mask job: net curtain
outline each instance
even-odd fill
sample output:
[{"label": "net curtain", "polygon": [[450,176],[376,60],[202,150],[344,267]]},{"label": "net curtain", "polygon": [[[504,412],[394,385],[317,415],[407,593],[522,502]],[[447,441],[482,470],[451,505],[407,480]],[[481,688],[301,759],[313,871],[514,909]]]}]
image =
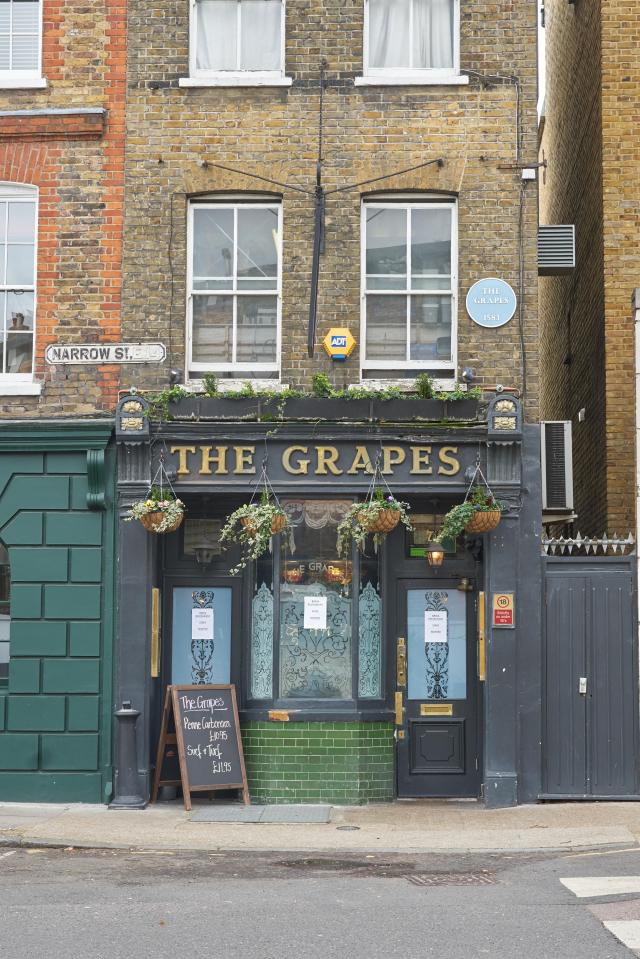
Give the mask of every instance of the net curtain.
[{"label": "net curtain", "polygon": [[454,0],[369,0],[369,66],[376,69],[442,69],[453,68],[453,36]]}]

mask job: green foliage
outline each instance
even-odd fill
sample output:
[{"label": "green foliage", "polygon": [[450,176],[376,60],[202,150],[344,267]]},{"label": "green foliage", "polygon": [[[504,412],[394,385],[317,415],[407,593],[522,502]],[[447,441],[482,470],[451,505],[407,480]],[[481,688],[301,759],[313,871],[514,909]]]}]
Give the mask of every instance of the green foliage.
[{"label": "green foliage", "polygon": [[212,397],[218,395],[218,383],[217,378],[214,374],[208,373],[203,375],[204,392],[206,396]]},{"label": "green foliage", "polygon": [[466,390],[461,389],[460,384],[456,383],[453,390],[449,391],[442,391],[435,394],[435,398],[445,401],[456,401],[470,399],[479,399],[483,393],[479,387],[472,387]]},{"label": "green foliage", "polygon": [[328,377],[325,373],[317,373],[312,376],[312,391],[314,396],[321,397],[332,397],[335,392],[334,388]]},{"label": "green foliage", "polygon": [[426,373],[422,372],[416,377],[415,384],[415,389],[418,395],[422,399],[432,399],[434,396],[434,386],[432,378]]},{"label": "green foliage", "polygon": [[[354,503],[338,526],[337,531],[337,551],[339,556],[349,556],[353,542],[362,552],[365,547],[366,537],[369,533],[371,525],[377,518],[381,510],[391,510],[399,512],[399,520],[408,530],[412,529],[408,513],[410,508],[407,503],[396,500],[392,494],[385,495],[385,491],[377,486],[370,500],[364,503]],[[375,544],[379,545],[387,534],[375,532],[373,538]]]},{"label": "green foliage", "polygon": [[173,386],[158,393],[154,394],[148,399],[149,405],[149,417],[167,420],[171,418],[170,409],[170,403],[175,402],[193,395],[192,393],[179,386]]},{"label": "green foliage", "polygon": [[239,543],[242,548],[242,556],[237,565],[230,570],[230,575],[235,575],[247,566],[249,562],[256,560],[267,551],[271,537],[273,523],[287,516],[278,503],[273,502],[267,491],[263,489],[259,503],[244,504],[228,516],[220,535],[220,542],[226,549],[232,543]]}]

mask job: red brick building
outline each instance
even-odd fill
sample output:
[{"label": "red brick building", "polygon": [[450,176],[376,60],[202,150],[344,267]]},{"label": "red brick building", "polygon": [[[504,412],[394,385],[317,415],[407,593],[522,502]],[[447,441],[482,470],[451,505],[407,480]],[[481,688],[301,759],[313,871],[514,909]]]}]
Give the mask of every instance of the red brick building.
[{"label": "red brick building", "polygon": [[64,372],[45,363],[44,352],[50,342],[106,342],[119,339],[123,190],[126,7],[122,0],[98,0],[90,5],[72,0],[8,0],[0,10],[0,205],[8,226],[7,261],[3,324],[8,340],[0,374],[0,415],[81,413],[113,408],[118,388],[116,369],[66,366]]}]

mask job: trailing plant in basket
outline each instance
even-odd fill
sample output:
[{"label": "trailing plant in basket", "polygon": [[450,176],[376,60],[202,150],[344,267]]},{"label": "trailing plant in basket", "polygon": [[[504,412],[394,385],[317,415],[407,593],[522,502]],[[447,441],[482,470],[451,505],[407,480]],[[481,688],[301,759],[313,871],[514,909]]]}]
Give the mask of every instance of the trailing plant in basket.
[{"label": "trailing plant in basket", "polygon": [[436,538],[440,543],[447,539],[455,539],[463,533],[468,525],[474,518],[477,513],[492,513],[497,512],[501,513],[507,506],[496,500],[490,490],[481,486],[475,486],[470,492],[464,502],[455,506],[445,514],[441,528],[437,534]]},{"label": "trailing plant in basket", "polygon": [[401,522],[409,531],[412,527],[408,514],[409,504],[397,500],[389,491],[376,487],[365,503],[354,503],[338,526],[337,533],[337,551],[340,556],[348,556],[354,542],[360,550],[364,550],[367,535],[372,533],[374,542],[377,546],[383,541],[385,536]]},{"label": "trailing plant in basket", "polygon": [[[149,529],[157,533],[162,533],[171,531],[180,525],[185,511],[184,503],[168,489],[153,485],[150,490],[147,499],[134,502],[124,522],[139,520]],[[146,516],[161,517],[161,519],[155,521],[152,528],[143,522]]]},{"label": "trailing plant in basket", "polygon": [[243,504],[228,516],[220,535],[220,542],[226,549],[233,543],[239,543],[243,550],[239,563],[230,570],[231,575],[235,575],[247,566],[249,562],[256,560],[267,551],[272,536],[283,531],[287,525],[287,517],[280,504],[271,497],[267,490],[263,490],[259,501]]}]

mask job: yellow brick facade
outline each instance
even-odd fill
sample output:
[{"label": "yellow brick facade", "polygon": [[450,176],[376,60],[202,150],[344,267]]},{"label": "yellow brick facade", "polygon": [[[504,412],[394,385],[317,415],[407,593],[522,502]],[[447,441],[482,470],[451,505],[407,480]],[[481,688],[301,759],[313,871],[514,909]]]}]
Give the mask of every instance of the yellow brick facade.
[{"label": "yellow brick facade", "polygon": [[[638,40],[640,9],[637,4],[620,2],[599,3],[586,0],[572,5],[560,0],[549,0],[546,5],[546,36],[547,64],[545,118],[540,148],[549,164],[546,179],[540,190],[540,223],[576,223],[576,270],[569,276],[540,278],[541,371],[541,418],[573,420],[577,527],[585,533],[626,532],[635,525],[634,440],[634,356],[631,296],[640,279],[638,184],[640,180],[640,139],[637,132],[640,97],[640,47]],[[583,423],[577,419],[580,409],[586,410]]]},{"label": "yellow brick facade", "polygon": [[[123,339],[134,340],[142,327],[150,339],[168,343],[171,365],[184,373],[188,198],[195,195],[252,191],[281,193],[283,202],[283,327],[282,382],[309,390],[313,372],[329,371],[339,385],[360,379],[360,354],[357,348],[346,363],[332,368],[320,345],[329,327],[347,326],[360,340],[361,202],[370,190],[445,194],[458,197],[459,231],[458,368],[473,366],[480,386],[522,386],[522,342],[525,348],[527,418],[538,419],[538,357],[536,241],[537,183],[522,185],[516,162],[516,85],[505,78],[516,77],[520,86],[521,158],[535,161],[536,4],[497,6],[480,2],[461,3],[461,69],[470,71],[471,83],[457,86],[357,86],[353,80],[363,72],[363,0],[290,0],[286,6],[285,72],[293,79],[291,88],[180,88],[178,79],[188,75],[189,28],[186,2],[155,4],[132,0],[129,4],[128,140],[124,264]],[[317,150],[320,63],[326,61],[323,184],[328,191],[441,157],[445,163],[328,197],[326,243],[320,274],[316,356],[310,361],[306,348],[313,232],[313,197],[214,167],[214,162],[313,191]],[[463,301],[472,282],[485,276],[501,276],[519,291],[519,223],[521,190],[523,194],[523,315],[499,330],[480,329],[468,318]],[[166,386],[166,369],[135,369],[137,387]],[[475,74],[503,76],[481,82]]]}]

